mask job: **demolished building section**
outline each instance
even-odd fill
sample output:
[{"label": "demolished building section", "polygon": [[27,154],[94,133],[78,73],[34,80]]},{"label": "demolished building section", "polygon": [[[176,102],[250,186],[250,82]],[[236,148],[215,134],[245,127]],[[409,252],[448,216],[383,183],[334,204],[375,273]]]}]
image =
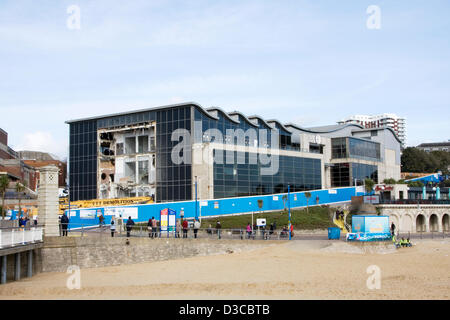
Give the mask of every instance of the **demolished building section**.
[{"label": "demolished building section", "polygon": [[104,199],[128,197],[149,196],[154,198],[156,189],[155,175],[156,153],[155,139],[156,135],[156,122],[144,123],[146,124],[130,125],[115,128],[103,129],[98,129],[97,134],[98,154],[97,158],[98,164],[97,190],[99,199]]}]

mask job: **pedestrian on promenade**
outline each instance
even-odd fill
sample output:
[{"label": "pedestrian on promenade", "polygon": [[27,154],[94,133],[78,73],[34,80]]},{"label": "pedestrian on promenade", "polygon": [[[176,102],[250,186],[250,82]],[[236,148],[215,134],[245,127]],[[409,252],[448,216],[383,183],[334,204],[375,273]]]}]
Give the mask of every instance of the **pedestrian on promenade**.
[{"label": "pedestrian on promenade", "polygon": [[147,226],[149,238],[153,238],[153,233],[152,231],[153,221],[151,217],[148,221]]},{"label": "pedestrian on promenade", "polygon": [[197,238],[197,233],[200,227],[200,223],[198,219],[196,219],[194,223],[194,238]]},{"label": "pedestrian on promenade", "polygon": [[222,227],[220,221],[217,221],[216,226],[217,233],[218,235],[218,239],[221,239],[221,229]]},{"label": "pedestrian on promenade", "polygon": [[183,230],[183,238],[187,238],[188,226],[188,222],[187,220],[183,220],[182,226]]},{"label": "pedestrian on promenade", "polygon": [[129,217],[126,224],[127,233],[127,237],[130,237],[130,235],[132,228],[133,227],[135,223],[134,222],[131,218],[131,216],[129,216]]},{"label": "pedestrian on promenade", "polygon": [[99,216],[99,227],[102,228],[103,228],[104,224],[104,217],[101,213]]},{"label": "pedestrian on promenade", "polygon": [[114,216],[112,216],[111,221],[110,229],[111,233],[111,237],[114,237],[114,234],[116,230],[116,226]]},{"label": "pedestrian on promenade", "polygon": [[176,238],[180,238],[180,234],[181,224],[180,219],[177,219],[176,222],[176,231],[175,236]]},{"label": "pedestrian on promenade", "polygon": [[66,213],[64,213],[61,218],[62,235],[62,236],[66,236],[68,235],[67,232],[69,221],[68,216],[67,218]]},{"label": "pedestrian on promenade", "polygon": [[157,234],[158,228],[157,221],[153,216],[152,218],[152,238],[157,238],[158,235]]},{"label": "pedestrian on promenade", "polygon": [[249,239],[251,235],[252,231],[252,229],[250,223],[248,223],[246,229],[247,235],[247,239]]}]

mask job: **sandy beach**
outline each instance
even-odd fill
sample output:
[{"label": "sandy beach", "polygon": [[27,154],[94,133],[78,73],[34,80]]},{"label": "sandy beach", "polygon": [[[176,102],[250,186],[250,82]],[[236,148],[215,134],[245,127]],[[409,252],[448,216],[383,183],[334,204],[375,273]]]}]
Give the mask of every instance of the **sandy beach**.
[{"label": "sandy beach", "polygon": [[[338,246],[330,247],[330,241],[293,241],[289,243],[272,243],[266,247],[250,251],[129,265],[86,269],[81,269],[81,289],[68,289],[66,285],[69,274],[52,272],[39,274],[29,279],[13,282],[0,286],[0,299],[199,299],[450,299],[450,240],[445,240],[420,240],[411,248],[403,248],[391,253],[347,253]],[[379,266],[381,273],[381,288],[371,290],[367,288],[366,282],[369,276],[366,269],[372,265]]]}]

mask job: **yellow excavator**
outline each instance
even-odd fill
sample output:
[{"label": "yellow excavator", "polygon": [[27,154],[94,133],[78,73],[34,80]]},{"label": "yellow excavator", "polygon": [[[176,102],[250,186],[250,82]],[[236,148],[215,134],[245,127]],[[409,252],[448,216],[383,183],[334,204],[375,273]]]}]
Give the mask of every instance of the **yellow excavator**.
[{"label": "yellow excavator", "polygon": [[[131,197],[127,198],[107,199],[96,199],[88,200],[70,201],[70,208],[73,209],[84,208],[95,207],[116,206],[138,204],[150,204],[154,202],[152,197]],[[59,214],[62,215],[65,210],[69,209],[69,205],[68,198],[64,197],[59,199]]]}]

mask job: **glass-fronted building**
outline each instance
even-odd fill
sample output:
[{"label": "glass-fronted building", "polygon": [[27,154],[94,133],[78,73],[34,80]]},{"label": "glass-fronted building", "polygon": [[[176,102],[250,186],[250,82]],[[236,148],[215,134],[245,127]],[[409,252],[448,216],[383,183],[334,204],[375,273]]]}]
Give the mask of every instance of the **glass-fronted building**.
[{"label": "glass-fronted building", "polygon": [[[217,108],[206,110],[194,103],[187,103],[125,113],[68,121],[70,128],[69,181],[71,200],[84,200],[98,198],[138,196],[153,196],[157,202],[191,200],[195,195],[194,188],[195,176],[199,184],[199,196],[219,198],[243,195],[254,195],[286,192],[288,184],[292,186],[292,191],[319,189],[322,187],[322,160],[317,155],[310,157],[306,154],[296,154],[296,145],[291,142],[291,133],[278,121],[267,122],[256,116],[251,120],[238,112],[228,114]],[[207,177],[193,167],[192,153],[196,144],[211,145],[223,149],[229,144],[255,150],[234,151],[232,163],[214,163],[211,168],[211,177]],[[271,150],[273,141],[276,141],[276,148],[286,153],[278,157],[277,171],[269,175],[261,175],[261,167],[268,167],[259,162],[253,163],[249,158],[258,157],[258,149]],[[173,150],[180,144],[184,145],[180,155],[187,161],[178,164],[173,161]],[[222,140],[215,140],[208,135],[208,129],[214,129],[222,134]],[[173,138],[178,128],[191,135],[189,139]],[[260,130],[265,132],[265,139],[260,139]],[[209,166],[203,162],[198,168]],[[276,134],[276,140],[271,136]]]},{"label": "glass-fronted building", "polygon": [[354,185],[355,180],[363,180],[366,176],[376,180],[380,179],[380,167],[389,159],[385,155],[384,144],[365,137],[354,137],[364,129],[357,125],[346,125],[321,129],[307,129],[291,124],[284,124],[276,120],[265,120],[259,116],[246,116],[237,111],[228,113],[219,108],[205,109],[196,103],[185,103],[154,108],[68,121],[70,129],[69,180],[71,200],[84,200],[98,198],[115,198],[141,196],[151,196],[158,202],[191,200],[195,198],[196,184],[198,198],[207,199],[280,193],[287,192],[288,184],[292,192]]}]

